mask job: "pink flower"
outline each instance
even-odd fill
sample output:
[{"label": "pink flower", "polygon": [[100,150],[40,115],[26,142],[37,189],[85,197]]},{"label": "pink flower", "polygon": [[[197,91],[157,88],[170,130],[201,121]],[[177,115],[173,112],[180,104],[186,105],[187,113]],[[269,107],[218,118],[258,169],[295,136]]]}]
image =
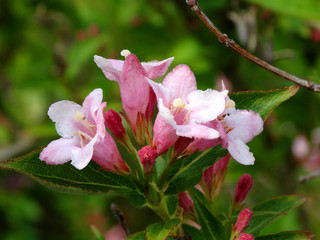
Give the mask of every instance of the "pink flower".
[{"label": "pink flower", "polygon": [[48,112],[49,117],[56,123],[56,129],[58,133],[62,138],[51,142],[40,154],[40,159],[48,164],[53,165],[62,164],[71,160],[71,164],[80,170],[87,166],[91,159],[107,170],[116,171],[120,170],[129,171],[121,158],[116,145],[113,139],[105,129],[103,111],[106,106],[106,102],[102,102],[103,93],[101,89],[94,89],[86,98],[81,106],[73,102],[64,100],[51,105]]},{"label": "pink flower", "polygon": [[161,61],[144,62],[140,63],[136,56],[128,51],[124,54],[127,54],[125,61],[104,58],[99,56],[94,56],[94,60],[98,66],[103,72],[108,79],[118,82],[124,111],[126,112],[131,122],[132,126],[135,132],[139,120],[137,115],[141,114],[147,121],[151,121],[153,115],[156,99],[154,94],[145,77],[152,79],[160,77],[166,72],[173,59],[171,58]]},{"label": "pink flower", "polygon": [[180,65],[176,67],[167,75],[162,84],[149,80],[148,80],[154,91],[157,97],[159,112],[154,125],[154,138],[153,143],[160,155],[170,148],[179,136],[191,138],[210,139],[214,139],[219,137],[219,132],[212,128],[206,126],[205,123],[212,121],[218,117],[225,110],[225,92],[221,93],[217,91],[209,89],[205,91],[197,90],[196,81],[194,75],[188,66],[184,65]]},{"label": "pink flower", "polygon": [[255,159],[252,152],[249,151],[249,147],[245,144],[253,139],[253,138],[261,133],[263,129],[263,121],[260,115],[252,111],[244,110],[237,110],[233,108],[226,111],[226,116],[222,118],[220,122],[224,128],[227,136],[228,148],[227,148],[232,157],[237,161],[242,164],[246,165],[250,165],[254,164]]},{"label": "pink flower", "polygon": [[225,102],[226,110],[215,120],[206,125],[215,129],[220,132],[220,139],[209,140],[202,139],[198,139],[189,146],[187,151],[191,153],[195,151],[202,151],[208,149],[222,143],[222,147],[227,148],[232,157],[237,161],[242,164],[246,165],[250,165],[254,164],[255,159],[253,155],[254,154],[249,151],[249,147],[245,144],[251,141],[254,137],[261,133],[263,129],[263,121],[260,115],[252,111],[244,110],[239,110],[235,109],[235,103],[226,96]]}]

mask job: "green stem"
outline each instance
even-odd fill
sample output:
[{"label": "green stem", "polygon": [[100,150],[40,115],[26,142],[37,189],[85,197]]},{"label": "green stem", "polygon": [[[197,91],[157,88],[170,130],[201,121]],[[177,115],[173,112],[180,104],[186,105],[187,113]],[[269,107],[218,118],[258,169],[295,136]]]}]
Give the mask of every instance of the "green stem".
[{"label": "green stem", "polygon": [[170,168],[172,165],[173,164],[171,160],[170,162],[170,158],[169,160],[165,166],[165,167],[159,177],[158,185],[161,190],[164,186],[163,186],[165,182],[165,180],[169,172]]}]

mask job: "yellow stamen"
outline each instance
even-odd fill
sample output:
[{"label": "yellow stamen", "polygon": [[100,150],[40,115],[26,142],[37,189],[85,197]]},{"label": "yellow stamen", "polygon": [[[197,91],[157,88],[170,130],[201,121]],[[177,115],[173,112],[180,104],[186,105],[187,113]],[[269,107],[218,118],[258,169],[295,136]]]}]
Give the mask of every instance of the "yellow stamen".
[{"label": "yellow stamen", "polygon": [[188,112],[187,113],[183,119],[183,122],[187,122],[189,114],[193,111],[190,111]]},{"label": "yellow stamen", "polygon": [[233,127],[229,129],[226,131],[226,135],[227,134],[235,128],[236,127]]},{"label": "yellow stamen", "polygon": [[84,144],[84,140],[88,140],[91,141],[92,139],[92,137],[85,133],[79,130],[80,131],[76,131],[74,134],[74,135],[78,135],[80,138],[81,142],[81,146],[83,147],[87,144]]}]

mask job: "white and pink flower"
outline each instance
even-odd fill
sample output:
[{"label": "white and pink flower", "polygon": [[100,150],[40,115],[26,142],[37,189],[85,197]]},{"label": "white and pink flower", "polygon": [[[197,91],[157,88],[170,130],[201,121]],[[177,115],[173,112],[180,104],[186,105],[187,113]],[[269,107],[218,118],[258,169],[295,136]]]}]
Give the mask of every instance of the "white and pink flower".
[{"label": "white and pink flower", "polygon": [[[253,138],[261,133],[263,129],[263,121],[260,115],[251,110],[239,110],[235,108],[236,103],[227,96],[226,95],[225,102],[225,110],[214,120],[205,124],[209,127],[216,129],[220,134],[219,139],[209,140],[199,138],[189,145],[187,151],[190,153],[197,151],[203,151],[222,143],[222,147],[227,149],[233,158],[240,163],[244,165],[250,165],[254,164],[255,159],[252,152],[249,151],[249,147],[245,144],[250,142]],[[223,84],[222,92],[227,92]]]},{"label": "white and pink flower", "polygon": [[139,62],[138,58],[133,54],[126,50],[121,53],[126,57],[125,61],[120,60],[108,59],[95,55],[94,60],[98,66],[103,72],[108,79],[118,82],[120,89],[120,91],[123,108],[129,118],[134,131],[139,123],[139,113],[147,121],[151,121],[154,111],[156,100],[155,96],[145,77],[152,79],[160,77],[165,74],[169,66],[173,60],[173,58],[169,58],[163,61]]},{"label": "white and pink flower", "polygon": [[217,92],[219,91],[209,89],[205,91],[197,90],[196,81],[193,73],[187,65],[178,65],[167,75],[162,83],[157,83],[149,79],[148,82],[152,87],[157,97],[159,111],[154,126],[154,135],[153,144],[156,148],[158,153],[161,154],[168,150],[172,146],[179,136],[183,137],[205,139],[214,139],[219,137],[220,133],[216,129],[206,126],[205,124],[217,118],[225,109],[225,102],[226,92]]},{"label": "white and pink flower", "polygon": [[56,129],[58,133],[62,138],[51,142],[40,154],[40,159],[48,164],[53,165],[62,164],[71,160],[71,164],[80,170],[87,166],[91,159],[108,171],[129,171],[123,160],[122,160],[114,140],[106,130],[104,122],[103,112],[107,103],[102,101],[103,94],[101,89],[95,89],[85,99],[82,106],[70,101],[63,100],[51,105],[48,112],[49,117],[56,123]]}]

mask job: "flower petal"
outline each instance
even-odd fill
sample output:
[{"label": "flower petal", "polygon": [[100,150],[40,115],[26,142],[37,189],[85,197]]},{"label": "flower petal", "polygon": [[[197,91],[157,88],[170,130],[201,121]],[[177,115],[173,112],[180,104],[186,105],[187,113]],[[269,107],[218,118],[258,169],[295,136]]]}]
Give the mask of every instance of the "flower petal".
[{"label": "flower petal", "polygon": [[235,128],[226,135],[228,135],[228,139],[233,139],[237,138],[241,139],[244,143],[246,143],[250,141],[257,135],[261,133],[263,129],[263,121],[259,114],[256,113],[250,110],[251,111],[243,110],[234,110],[231,112],[226,114],[228,115],[223,119],[226,121],[226,125],[230,128]]},{"label": "flower petal", "polygon": [[195,77],[193,73],[187,65],[177,65],[170,73],[169,72],[163,81],[163,85],[169,89],[174,94],[174,98],[181,98],[186,101],[187,96],[193,91],[197,90],[196,81]]},{"label": "flower petal", "polygon": [[136,121],[137,113],[139,112],[144,114],[147,106],[149,102],[149,95],[150,87],[146,79],[147,74],[146,72],[137,58],[134,54],[130,54],[126,59],[124,64],[123,69],[121,76],[120,83],[119,81],[122,102],[124,110],[125,110],[134,126]]},{"label": "flower petal", "polygon": [[184,125],[177,125],[175,126],[176,132],[177,135],[191,138],[194,137],[194,138],[207,139],[214,139],[219,137],[220,136],[219,132],[212,128],[203,125],[191,123],[190,124]]},{"label": "flower petal", "polygon": [[175,119],[174,121],[174,117],[170,111],[165,105],[164,107],[163,100],[164,99],[160,98],[159,97],[158,102],[159,113],[165,122],[173,127],[175,127],[177,125]]},{"label": "flower petal", "polygon": [[156,118],[155,123],[153,128],[154,136],[153,141],[153,145],[156,149],[157,153],[160,155],[167,151],[174,143],[178,138],[176,134],[176,130],[170,125],[166,123],[166,121],[162,118],[160,114],[158,114]]},{"label": "flower petal", "polygon": [[81,148],[76,149],[72,151],[71,162],[71,164],[80,170],[87,166],[91,159],[92,159],[93,153],[94,148],[93,147],[97,140],[97,136],[98,138],[97,134],[88,144]]},{"label": "flower petal", "polygon": [[96,135],[98,136],[98,140],[103,139],[105,136],[107,132],[106,129],[104,117],[104,110],[106,107],[107,103],[106,102],[102,102],[104,103],[101,103],[97,111],[96,112],[94,122],[95,122],[96,130]]},{"label": "flower petal", "polygon": [[252,155],[254,154],[249,151],[249,147],[239,138],[234,138],[236,139],[229,140],[229,143],[228,150],[231,155],[235,160],[244,165],[253,165],[255,160],[254,156]]},{"label": "flower petal", "polygon": [[60,101],[53,104],[49,107],[48,114],[51,120],[57,124],[55,124],[57,132],[60,136],[67,138],[71,138],[73,136],[74,132],[78,130],[78,122],[75,120],[74,115],[78,111],[83,113],[84,114],[83,108],[79,105],[73,102],[65,100],[61,101]]},{"label": "flower petal", "polygon": [[123,170],[124,171],[128,171],[128,169],[121,157],[116,144],[114,140],[108,132],[106,132],[105,136],[101,141],[97,141],[94,145],[94,150],[92,158],[92,160],[98,164],[105,169],[112,171],[117,171],[117,169]]},{"label": "flower petal", "polygon": [[78,140],[74,138],[60,138],[60,139],[52,141],[46,148],[44,148],[40,154],[40,160],[45,161],[47,164],[52,165],[62,164],[71,160],[72,152],[73,151],[78,149],[81,147]]},{"label": "flower petal", "polygon": [[117,81],[117,83],[120,79],[121,73],[123,67],[124,61],[120,60],[108,59],[95,55],[94,58],[94,60],[98,67],[102,70],[106,77],[110,80]]},{"label": "flower petal", "polygon": [[155,82],[150,79],[146,78],[148,82],[152,88],[157,97],[157,99],[162,99],[163,105],[169,108],[169,107],[171,103],[174,99],[174,93],[169,89],[162,84],[160,83]]},{"label": "flower petal", "polygon": [[191,111],[189,118],[191,122],[200,123],[205,123],[213,120],[217,118],[225,109],[225,97],[223,93],[211,89],[204,91],[198,90],[190,93],[187,98],[188,106],[187,104],[187,109]]},{"label": "flower petal", "polygon": [[160,77],[165,74],[165,73],[172,62],[174,58],[175,57],[171,57],[162,61],[157,61],[143,62],[141,63],[147,73],[147,77],[151,79],[159,78]]},{"label": "flower petal", "polygon": [[94,122],[96,112],[100,106],[103,98],[103,94],[102,89],[98,88],[98,89],[93,90],[85,99],[83,103],[83,110],[85,111],[85,115],[93,124]]}]

